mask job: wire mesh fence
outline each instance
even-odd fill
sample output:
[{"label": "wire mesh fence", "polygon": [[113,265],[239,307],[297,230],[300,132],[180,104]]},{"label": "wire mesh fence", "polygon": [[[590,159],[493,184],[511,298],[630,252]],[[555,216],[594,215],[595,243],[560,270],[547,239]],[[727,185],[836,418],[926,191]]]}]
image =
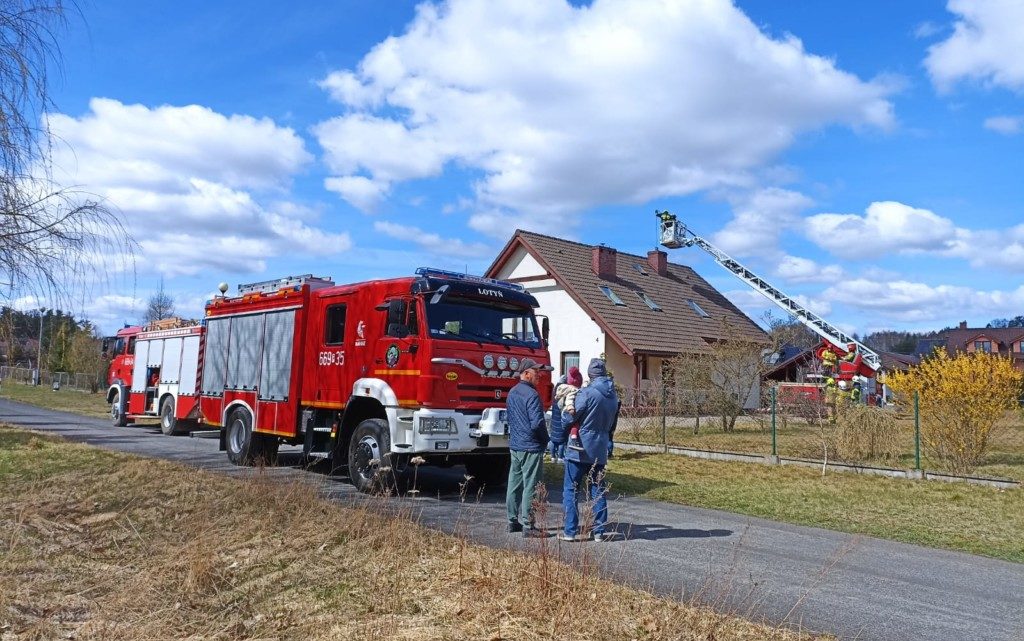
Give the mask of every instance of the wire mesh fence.
[{"label": "wire mesh fence", "polygon": [[0,381],[12,381],[24,384],[33,384],[37,382],[37,375],[39,385],[52,388],[55,382],[59,388],[91,392],[97,392],[103,383],[102,377],[97,374],[41,371],[32,368],[11,366],[0,366]]},{"label": "wire mesh fence", "polygon": [[[731,415],[738,410],[711,412],[701,393],[656,389],[622,390],[623,403],[615,437],[617,442],[744,455],[770,456],[824,462],[1024,481],[1024,414],[1019,410],[1009,411],[984,433],[966,428],[944,435],[916,408],[913,399],[881,405],[821,399],[782,402],[766,387],[761,408],[740,411],[733,422]],[[973,452],[973,456],[964,456],[965,451]]]}]

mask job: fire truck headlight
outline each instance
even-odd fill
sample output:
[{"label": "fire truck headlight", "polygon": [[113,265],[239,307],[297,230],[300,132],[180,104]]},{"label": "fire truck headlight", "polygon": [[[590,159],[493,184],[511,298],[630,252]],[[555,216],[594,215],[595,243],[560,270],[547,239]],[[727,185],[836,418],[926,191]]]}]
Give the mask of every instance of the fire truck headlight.
[{"label": "fire truck headlight", "polygon": [[418,431],[421,434],[455,434],[457,430],[455,419],[444,417],[420,417]]}]

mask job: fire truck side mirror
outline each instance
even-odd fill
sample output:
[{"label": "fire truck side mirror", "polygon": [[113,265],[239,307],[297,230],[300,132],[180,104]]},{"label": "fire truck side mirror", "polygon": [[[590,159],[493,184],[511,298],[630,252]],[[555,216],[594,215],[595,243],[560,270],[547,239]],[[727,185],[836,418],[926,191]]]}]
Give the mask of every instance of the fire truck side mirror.
[{"label": "fire truck side mirror", "polygon": [[402,338],[408,336],[409,332],[406,322],[407,304],[405,300],[396,298],[387,302],[387,331],[388,335]]},{"label": "fire truck side mirror", "polygon": [[550,330],[549,323],[549,318],[546,316],[541,316],[541,335],[546,345],[548,343]]}]

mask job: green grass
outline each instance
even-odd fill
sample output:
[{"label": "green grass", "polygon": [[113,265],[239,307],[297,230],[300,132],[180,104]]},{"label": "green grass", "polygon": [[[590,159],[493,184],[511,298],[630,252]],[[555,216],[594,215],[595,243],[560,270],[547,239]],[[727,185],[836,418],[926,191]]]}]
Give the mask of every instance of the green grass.
[{"label": "green grass", "polygon": [[[1024,563],[1024,489],[1001,490],[984,486],[885,478],[829,471],[823,479],[819,470],[789,466],[775,466],[703,460],[682,456],[617,451],[609,463],[608,476],[612,495],[625,494],[666,502],[723,510],[780,521],[868,535],[932,547],[946,548]],[[561,467],[546,465],[547,480],[560,483]]]},{"label": "green grass", "polygon": [[0,397],[41,407],[70,412],[96,418],[104,418],[109,417],[110,408],[105,399],[105,390],[95,394],[81,391],[65,389],[54,391],[46,386],[35,386],[18,383],[9,380],[0,381]]}]

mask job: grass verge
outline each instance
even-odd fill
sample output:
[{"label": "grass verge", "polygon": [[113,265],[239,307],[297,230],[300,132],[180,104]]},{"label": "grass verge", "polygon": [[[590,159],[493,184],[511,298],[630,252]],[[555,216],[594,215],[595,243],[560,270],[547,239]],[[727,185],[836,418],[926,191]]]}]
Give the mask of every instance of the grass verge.
[{"label": "grass verge", "polygon": [[[830,471],[823,479],[819,470],[790,466],[773,466],[704,460],[669,454],[649,454],[617,450],[615,458],[609,460],[608,477],[612,494],[634,495],[661,501],[729,511],[776,520],[985,555],[1024,563],[1024,489],[1005,490],[957,483],[903,480]],[[547,480],[561,485],[561,468],[556,465],[546,465]]]},{"label": "grass verge", "polygon": [[105,400],[104,390],[96,394],[67,389],[55,391],[48,387],[27,385],[4,379],[0,385],[0,397],[41,407],[74,413],[95,418],[108,418],[110,409]]},{"label": "grass verge", "polygon": [[[564,563],[544,554],[526,554],[472,546],[464,540],[419,527],[408,518],[386,518],[370,502],[364,507],[341,507],[319,498],[315,487],[260,476],[236,479],[70,443],[52,437],[0,426],[0,634],[5,639],[176,639],[180,638],[367,639],[592,639],[787,640],[807,637],[650,595],[596,579],[585,562]],[[580,625],[592,612],[601,612],[596,626]]]}]

